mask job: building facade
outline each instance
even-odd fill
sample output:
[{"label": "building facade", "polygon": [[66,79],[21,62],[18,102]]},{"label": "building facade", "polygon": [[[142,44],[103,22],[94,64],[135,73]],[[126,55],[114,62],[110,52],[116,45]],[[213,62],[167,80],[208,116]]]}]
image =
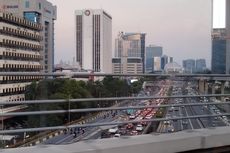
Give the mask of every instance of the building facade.
[{"label": "building facade", "polygon": [[185,73],[194,73],[195,71],[195,67],[196,69],[195,64],[195,60],[193,59],[186,59],[188,60],[183,60],[183,66]]},{"label": "building facade", "polygon": [[120,32],[116,40],[115,41],[115,57],[126,58],[123,60],[127,60],[127,58],[141,58],[142,64],[143,65],[142,72],[143,74],[145,71],[145,35],[147,34],[141,33],[126,33]]},{"label": "building facade", "polygon": [[226,41],[226,45],[227,43],[226,50],[226,73],[229,74],[230,74],[230,1],[228,0],[226,0],[226,34],[227,32]]},{"label": "building facade", "polygon": [[153,67],[153,71],[155,72],[159,71],[157,72],[162,71],[161,66],[161,57],[154,57],[153,60],[153,65],[154,63]]},{"label": "building facade", "polygon": [[113,73],[118,74],[139,74],[143,73],[143,71],[142,58],[130,57],[128,58],[113,58],[112,61],[112,69]]},{"label": "building facade", "polygon": [[225,37],[226,39],[226,29],[224,28],[220,29],[213,29],[212,36],[212,48],[211,65],[212,73],[217,74],[225,74],[226,72],[226,51],[227,43]]},{"label": "building facade", "polygon": [[162,48],[161,46],[155,46],[151,45],[147,47],[146,46],[146,51],[145,60],[146,58],[145,67],[145,72],[151,72],[155,71],[154,65],[155,67],[155,62],[154,58],[157,57],[161,57],[163,53]]},{"label": "building facade", "polygon": [[164,70],[165,65],[169,63],[172,63],[173,61],[173,57],[170,57],[166,55],[165,55],[161,57],[161,69]]},{"label": "building facade", "polygon": [[35,23],[41,24],[43,28],[40,32],[41,35],[43,39],[42,38],[41,44],[43,47],[40,53],[42,57],[41,64],[43,67],[43,71],[46,72],[52,72],[54,68],[54,20],[56,20],[56,15],[57,9],[56,11],[56,6],[53,6],[52,4],[45,0],[1,0],[0,3],[0,7],[3,11],[11,13],[17,16],[22,17]]},{"label": "building facade", "polygon": [[206,60],[204,59],[196,59],[196,72],[204,72],[204,71],[206,68]]},{"label": "building facade", "polygon": [[[41,42],[43,38],[41,32],[43,28],[41,24],[35,23],[25,19],[23,17],[19,17],[15,16],[10,13],[0,12],[0,72],[39,72],[43,70],[43,66],[41,64],[42,57],[40,53],[43,48]],[[38,80],[42,78],[41,76],[0,76],[0,83],[1,81],[0,90],[0,101],[20,101],[25,100],[24,93],[27,85],[34,81]]]},{"label": "building facade", "polygon": [[100,72],[111,73],[112,69],[112,17],[102,9],[95,10],[91,9],[87,9],[85,10],[78,10],[75,12],[76,24],[76,59],[79,63],[82,69],[88,70],[92,70],[96,72]]}]

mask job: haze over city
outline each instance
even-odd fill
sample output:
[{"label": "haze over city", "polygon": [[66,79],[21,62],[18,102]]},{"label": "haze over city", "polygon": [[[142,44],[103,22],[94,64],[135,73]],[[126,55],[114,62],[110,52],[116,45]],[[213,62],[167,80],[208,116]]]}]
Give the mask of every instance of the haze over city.
[{"label": "haze over city", "polygon": [[[60,0],[49,0],[58,7],[58,19],[55,24],[56,28],[55,33],[56,37],[55,52],[55,63],[58,63],[61,59],[66,60],[72,60],[73,56],[76,56],[75,41],[75,24],[74,11],[78,9],[93,8],[102,8],[110,14],[113,18],[113,37],[112,41],[113,45],[113,53],[114,51],[114,40],[119,31],[130,32],[142,32],[146,33],[146,45],[152,44],[163,46],[164,53],[170,56],[173,56],[176,62],[180,64],[183,59],[192,58],[205,58],[207,61],[207,66],[210,67],[211,39],[211,1],[195,0],[167,0],[153,1],[149,0],[139,1],[128,0],[124,1],[120,0],[113,1],[99,0],[94,1],[90,0],[81,1],[77,0],[69,0],[67,4]],[[224,0],[216,0],[214,3],[214,27],[224,27]]]}]

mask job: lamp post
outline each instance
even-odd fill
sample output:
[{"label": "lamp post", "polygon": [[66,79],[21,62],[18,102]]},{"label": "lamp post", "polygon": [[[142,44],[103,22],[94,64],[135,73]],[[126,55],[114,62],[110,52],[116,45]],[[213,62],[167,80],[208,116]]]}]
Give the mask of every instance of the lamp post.
[{"label": "lamp post", "polygon": [[[4,130],[4,126],[3,115],[3,105],[1,105],[1,114],[2,112],[1,120],[2,124],[1,127],[2,125],[1,129]],[[2,141],[3,139],[2,143],[4,149],[5,147],[5,145],[4,134],[2,136]]]}]

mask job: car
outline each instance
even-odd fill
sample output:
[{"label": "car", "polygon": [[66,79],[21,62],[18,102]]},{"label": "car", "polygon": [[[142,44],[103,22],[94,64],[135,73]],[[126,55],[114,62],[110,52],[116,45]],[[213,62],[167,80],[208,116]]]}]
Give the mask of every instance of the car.
[{"label": "car", "polygon": [[135,119],[135,115],[131,115],[130,114],[129,119]]},{"label": "car", "polygon": [[174,107],[170,107],[169,110],[169,112],[172,112],[174,109]]},{"label": "car", "polygon": [[138,131],[134,130],[129,134],[134,135],[138,135]]},{"label": "car", "polygon": [[142,125],[145,126],[147,125],[147,122],[141,122]]},{"label": "car", "polygon": [[110,133],[116,133],[118,131],[118,127],[113,127],[115,128],[111,128],[107,131]]},{"label": "car", "polygon": [[168,130],[168,132],[174,132],[176,130],[172,127],[169,127]]},{"label": "car", "polygon": [[184,120],[183,119],[182,124],[186,125],[187,123],[188,125],[188,121]]},{"label": "car", "polygon": [[133,128],[133,124],[131,123],[130,123],[125,127],[128,129],[132,129]]},{"label": "car", "polygon": [[171,123],[169,122],[171,121],[167,120],[163,122],[165,125],[169,125]]},{"label": "car", "polygon": [[152,115],[148,115],[144,118],[147,119],[151,119],[152,117]]},{"label": "car", "polygon": [[116,137],[117,137],[117,138],[121,136],[122,135],[117,133],[113,136]]},{"label": "car", "polygon": [[176,107],[175,106],[174,111],[179,111],[179,109],[180,108]]},{"label": "car", "polygon": [[143,126],[140,124],[139,123],[136,127],[136,131],[142,131],[143,130]]}]

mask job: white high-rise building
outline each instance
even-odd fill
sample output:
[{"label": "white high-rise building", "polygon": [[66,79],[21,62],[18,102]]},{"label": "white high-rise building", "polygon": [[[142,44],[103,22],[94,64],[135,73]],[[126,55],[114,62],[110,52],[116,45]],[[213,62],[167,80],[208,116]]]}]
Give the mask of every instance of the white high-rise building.
[{"label": "white high-rise building", "polygon": [[76,22],[76,59],[79,63],[82,69],[91,70],[96,72],[100,72],[111,73],[112,71],[112,17],[102,9],[87,9],[83,10],[78,10],[75,12]]},{"label": "white high-rise building", "polygon": [[42,61],[41,59],[40,63],[43,67],[43,71],[46,72],[52,72],[54,67],[54,20],[56,20],[57,13],[56,7],[46,0],[0,0],[0,9],[1,11],[11,13],[15,16],[24,18],[32,22],[37,24],[41,24],[43,28],[40,32],[42,39],[41,43],[42,47],[40,54],[42,57]]}]

